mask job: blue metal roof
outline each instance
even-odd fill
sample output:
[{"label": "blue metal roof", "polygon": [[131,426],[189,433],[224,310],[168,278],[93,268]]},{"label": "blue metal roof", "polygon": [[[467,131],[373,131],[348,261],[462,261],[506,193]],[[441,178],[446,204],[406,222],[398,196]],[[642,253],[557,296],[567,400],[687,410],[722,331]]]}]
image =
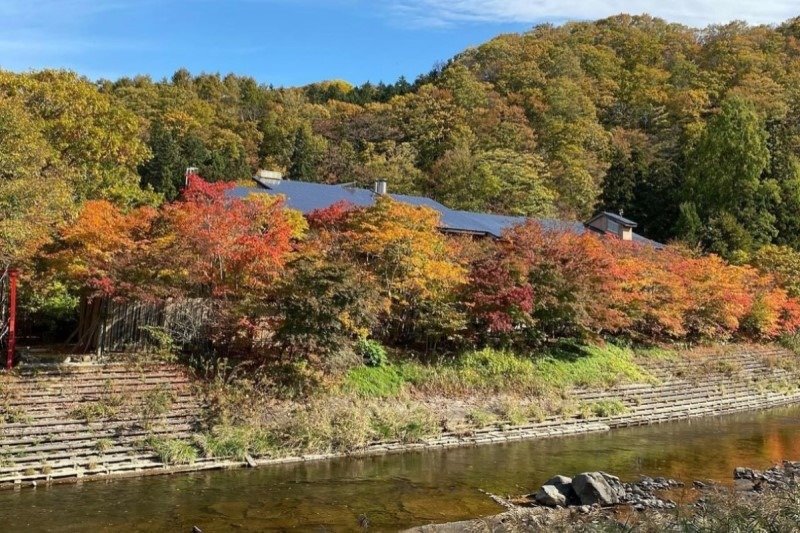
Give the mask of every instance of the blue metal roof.
[{"label": "blue metal roof", "polygon": [[[374,204],[377,196],[374,192],[366,189],[344,185],[335,185],[285,180],[257,180],[259,187],[236,186],[227,193],[231,197],[243,198],[253,194],[284,195],[287,207],[308,214],[317,209],[323,209],[342,201],[360,207],[367,207]],[[439,213],[442,230],[499,237],[507,230],[515,226],[526,222],[528,218],[521,216],[512,216],[464,211],[450,209],[430,198],[398,194],[388,194],[394,200],[412,205],[429,207]],[[590,230],[582,222],[566,221],[551,219],[536,219],[544,229],[570,231],[580,235]],[[633,233],[634,241],[646,243],[659,247],[663,245]]]},{"label": "blue metal roof", "polygon": [[374,193],[365,189],[335,185],[284,180],[276,184],[271,184],[268,188],[264,186],[258,187],[235,187],[228,194],[234,197],[244,197],[254,193],[280,194],[285,197],[286,205],[290,208],[300,211],[304,214],[308,214],[315,210],[326,208],[340,201],[344,201],[357,206],[371,206],[374,202]]}]

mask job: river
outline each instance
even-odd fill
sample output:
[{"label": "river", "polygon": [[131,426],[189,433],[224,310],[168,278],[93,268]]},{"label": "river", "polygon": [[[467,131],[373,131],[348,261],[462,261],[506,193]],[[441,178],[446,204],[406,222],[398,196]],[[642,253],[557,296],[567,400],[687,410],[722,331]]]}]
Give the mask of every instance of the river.
[{"label": "river", "polygon": [[480,489],[498,494],[521,494],[532,491],[551,475],[601,469],[621,476],[625,480],[634,479],[641,473],[685,480],[704,479],[730,483],[734,466],[764,467],[782,459],[800,459],[800,407],[619,430],[608,433],[473,447],[269,467],[138,478],[0,491],[0,531],[189,532],[194,524],[207,533],[223,531],[359,531],[359,517],[366,517],[373,531],[389,531],[426,523],[458,520],[494,514],[501,510]]}]

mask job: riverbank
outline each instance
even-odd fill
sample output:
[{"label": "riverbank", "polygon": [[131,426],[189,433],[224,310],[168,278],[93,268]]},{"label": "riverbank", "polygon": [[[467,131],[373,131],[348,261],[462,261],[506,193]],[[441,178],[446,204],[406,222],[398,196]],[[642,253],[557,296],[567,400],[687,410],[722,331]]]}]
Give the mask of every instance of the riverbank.
[{"label": "riverbank", "polygon": [[709,485],[732,483],[731,474],[738,465],[749,465],[763,470],[784,457],[800,457],[800,405],[767,410],[628,428],[564,438],[519,441],[489,446],[475,446],[278,465],[261,468],[216,469],[177,475],[137,477],[71,484],[39,485],[36,489],[0,490],[0,504],[12,530],[47,531],[57,522],[63,532],[118,530],[152,532],[190,531],[195,524],[204,531],[356,530],[366,516],[372,531],[398,531],[423,524],[444,523],[496,515],[505,510],[486,494],[509,495],[524,494],[542,485],[555,472],[569,473],[602,470],[614,473],[627,482],[636,481],[641,473],[684,481],[689,491],[696,478]]},{"label": "riverbank", "polygon": [[[5,422],[0,431],[4,453],[0,482],[5,486],[209,469],[293,463],[351,456],[366,456],[426,449],[446,448],[607,431],[614,428],[648,424],[800,403],[796,355],[778,346],[739,346],[688,351],[630,354],[595,355],[549,367],[553,371],[589,374],[590,365],[603,365],[590,374],[605,380],[605,386],[571,388],[554,397],[528,390],[525,395],[474,394],[422,395],[399,391],[395,397],[332,394],[309,403],[267,400],[274,433],[240,423],[268,410],[265,404],[251,396],[216,404],[206,384],[201,391],[181,380],[180,390],[165,392],[157,370],[144,368],[137,376],[115,370],[118,376],[90,383],[86,376],[93,368],[84,366],[83,375],[47,375],[44,370],[16,377],[17,388],[6,385]],[[224,425],[208,426],[206,411],[237,413],[238,417]],[[375,421],[383,422],[382,433],[401,437],[376,439]],[[320,402],[329,402],[328,409],[319,408]]]},{"label": "riverbank", "polygon": [[[684,484],[678,481],[644,476],[637,482],[623,483],[618,477],[602,472],[589,472],[578,474],[571,478],[560,475],[551,478],[537,491],[517,498],[503,499],[492,496],[507,508],[505,512],[493,516],[449,523],[425,525],[409,529],[404,533],[454,533],[464,531],[520,532],[529,531],[632,531],[652,532],[671,531],[797,531],[800,526],[800,489],[798,485],[800,462],[785,461],[764,471],[739,466],[733,471],[734,489],[694,481],[689,489],[683,490]],[[667,496],[679,490],[682,503],[677,504]]]}]

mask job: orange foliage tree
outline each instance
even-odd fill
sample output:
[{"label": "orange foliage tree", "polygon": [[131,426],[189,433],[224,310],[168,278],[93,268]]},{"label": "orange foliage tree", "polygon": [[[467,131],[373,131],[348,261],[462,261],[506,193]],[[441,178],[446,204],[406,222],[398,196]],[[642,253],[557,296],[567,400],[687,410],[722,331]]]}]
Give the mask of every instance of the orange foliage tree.
[{"label": "orange foliage tree", "polygon": [[239,296],[262,291],[279,275],[292,248],[292,238],[296,231],[281,198],[254,194],[246,198],[232,198],[226,194],[233,185],[224,182],[208,183],[196,176],[189,176],[188,184],[179,200],[165,206],[162,211],[160,233],[155,243],[154,265],[160,269],[159,277],[169,285],[182,287],[193,295],[221,297]]},{"label": "orange foliage tree", "polygon": [[463,314],[456,299],[457,291],[466,280],[467,270],[454,260],[450,240],[439,232],[439,214],[432,209],[397,202],[383,196],[371,207],[353,210],[344,218],[343,249],[374,280],[384,298],[383,336],[392,341],[419,341],[429,345],[448,337],[453,338],[464,326]]},{"label": "orange foliage tree", "polygon": [[74,291],[88,297],[101,296],[119,296],[135,285],[134,266],[136,256],[149,245],[149,234],[157,213],[155,209],[147,207],[139,208],[125,213],[107,200],[87,201],[73,222],[60,231],[57,250],[49,256],[53,269],[62,275]]},{"label": "orange foliage tree", "polygon": [[473,321],[475,337],[536,345],[555,338],[605,335],[620,336],[649,341],[690,339],[724,340],[736,335],[751,338],[769,338],[798,330],[798,303],[771,276],[760,273],[751,267],[731,265],[714,255],[700,256],[678,247],[668,246],[662,249],[589,233],[580,235],[567,231],[544,230],[534,221],[510,230],[496,245],[494,254],[472,265],[466,297]]}]

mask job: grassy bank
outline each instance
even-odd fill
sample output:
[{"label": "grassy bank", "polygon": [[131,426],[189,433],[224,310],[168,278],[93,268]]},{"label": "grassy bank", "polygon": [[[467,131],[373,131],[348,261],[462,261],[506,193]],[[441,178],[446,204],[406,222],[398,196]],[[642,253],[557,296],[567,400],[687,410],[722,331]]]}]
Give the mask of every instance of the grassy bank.
[{"label": "grassy bank", "polygon": [[433,394],[454,397],[479,394],[543,395],[570,388],[607,388],[623,382],[643,382],[653,379],[636,362],[633,350],[607,345],[575,348],[569,351],[557,350],[534,357],[528,357],[510,352],[487,349],[468,353],[454,360],[436,364],[425,364],[408,361],[376,367],[361,366],[348,372],[343,380],[342,391],[364,397],[397,397],[406,394]]},{"label": "grassy bank", "polygon": [[[681,368],[679,377],[696,381],[712,375],[733,376],[739,372],[723,359],[706,358],[696,362],[688,352],[666,349],[636,349],[608,344],[601,346],[570,346],[531,356],[489,349],[464,353],[450,359],[423,361],[411,356],[396,353],[377,358],[379,364],[358,366],[332,378],[287,387],[287,380],[272,368],[217,370],[205,388],[207,411],[206,430],[197,433],[185,447],[173,442],[149,443],[167,463],[191,462],[198,457],[276,457],[356,451],[378,442],[414,443],[446,433],[466,437],[487,426],[499,429],[552,419],[587,419],[625,414],[628,409],[619,398],[596,398],[580,391],[598,392],[631,383],[658,384],[658,378],[646,368],[659,364]],[[788,362],[775,360],[769,365],[784,368]]]},{"label": "grassy bank", "polygon": [[218,371],[207,387],[208,427],[185,445],[170,441],[147,442],[166,463],[190,462],[199,457],[244,457],[248,455],[274,457],[288,455],[355,451],[375,442],[412,443],[447,432],[468,434],[476,429],[491,426],[502,427],[540,421],[552,416],[589,418],[621,413],[625,408],[621,403],[613,401],[581,402],[569,393],[576,389],[606,389],[623,383],[654,382],[655,378],[636,362],[644,353],[611,345],[562,348],[535,357],[488,349],[466,353],[456,358],[427,362],[394,354],[377,366],[358,366],[335,378],[316,383],[312,389],[293,389],[288,397],[284,388],[277,388],[269,371]]}]

